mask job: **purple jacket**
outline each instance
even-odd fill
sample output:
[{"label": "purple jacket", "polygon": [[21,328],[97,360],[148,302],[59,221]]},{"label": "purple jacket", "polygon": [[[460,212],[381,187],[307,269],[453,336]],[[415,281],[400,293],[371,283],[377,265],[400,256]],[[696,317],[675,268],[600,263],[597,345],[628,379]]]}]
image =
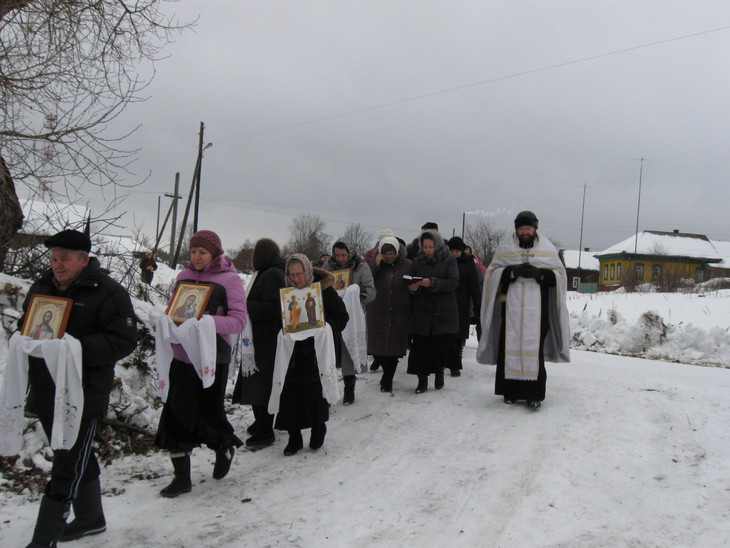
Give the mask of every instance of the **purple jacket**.
[{"label": "purple jacket", "polygon": [[[231,261],[221,256],[219,261],[214,260],[201,271],[196,271],[191,265],[177,276],[175,290],[179,282],[202,283],[212,285],[214,290],[204,313],[213,316],[216,328],[217,340],[217,363],[228,362],[230,358],[232,335],[242,332],[247,324],[248,318],[245,293],[242,282]],[[191,363],[186,353],[180,344],[173,344],[173,357],[187,363]]]}]

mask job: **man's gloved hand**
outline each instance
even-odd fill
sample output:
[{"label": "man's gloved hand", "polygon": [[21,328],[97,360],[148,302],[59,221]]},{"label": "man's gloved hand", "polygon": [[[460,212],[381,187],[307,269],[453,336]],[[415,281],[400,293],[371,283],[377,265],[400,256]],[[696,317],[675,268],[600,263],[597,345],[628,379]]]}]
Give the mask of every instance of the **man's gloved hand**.
[{"label": "man's gloved hand", "polygon": [[539,282],[542,277],[542,273],[540,269],[529,263],[523,263],[515,266],[513,271],[515,276],[519,277],[528,278],[532,278]]}]

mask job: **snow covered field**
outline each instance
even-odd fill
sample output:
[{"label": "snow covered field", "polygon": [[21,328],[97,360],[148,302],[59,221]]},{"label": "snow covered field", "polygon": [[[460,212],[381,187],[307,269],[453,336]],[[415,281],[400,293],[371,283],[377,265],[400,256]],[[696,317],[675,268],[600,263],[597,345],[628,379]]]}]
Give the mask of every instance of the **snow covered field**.
[{"label": "snow covered field", "polygon": [[[475,339],[467,344],[463,377],[452,379],[447,374],[445,389],[414,395],[415,379],[405,374],[404,359],[396,375],[393,395],[379,393],[379,372],[359,375],[354,406],[333,406],[324,447],[315,453],[307,448],[291,458],[282,456],[287,434],[282,433],[273,446],[257,452],[238,451],[230,475],[222,481],[212,480],[213,453],[203,448],[193,454],[193,492],[168,500],[157,494],[171,479],[171,464],[163,453],[118,459],[101,475],[109,531],[68,546],[108,547],[207,546],[395,547],[408,546],[655,547],[730,546],[730,375],[728,291],[700,296],[690,295],[631,294],[571,295],[569,304],[577,346],[591,347],[602,352],[573,351],[570,364],[548,364],[548,395],[542,409],[535,413],[522,405],[506,405],[493,394],[494,367],[475,363]],[[0,547],[22,547],[30,540],[38,502],[5,491],[1,492]],[[710,367],[605,354],[606,350],[626,353],[635,340],[652,343],[657,327],[640,324],[642,313],[652,310],[663,319],[666,333],[645,350],[646,355],[663,346],[666,359],[679,361],[687,350]],[[231,420],[240,436],[253,419],[248,408],[231,406]]]}]

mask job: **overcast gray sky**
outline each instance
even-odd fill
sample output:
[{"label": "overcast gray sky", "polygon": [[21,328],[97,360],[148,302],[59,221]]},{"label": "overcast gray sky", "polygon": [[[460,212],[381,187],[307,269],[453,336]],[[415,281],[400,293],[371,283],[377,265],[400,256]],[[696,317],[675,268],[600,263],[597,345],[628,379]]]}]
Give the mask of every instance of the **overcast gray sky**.
[{"label": "overcast gray sky", "polygon": [[[373,233],[388,227],[408,241],[425,221],[437,221],[445,236],[460,232],[463,212],[469,221],[485,218],[497,228],[510,228],[516,212],[531,208],[539,217],[541,231],[567,248],[578,249],[584,183],[586,188],[583,246],[598,251],[633,235],[636,222],[640,161],[644,157],[639,229],[682,230],[730,241],[729,199],[730,3],[725,0],[567,0],[441,1],[315,0],[301,1],[183,0],[165,7],[185,20],[200,16],[194,32],[185,33],[166,52],[170,57],[160,63],[146,103],[131,107],[118,122],[120,131],[137,122],[144,126],[129,141],[143,149],[134,170],[153,176],[124,203],[147,233],[154,234],[158,197],[172,190],[175,171],[181,172],[181,188],[187,193],[195,161],[200,121],[206,123],[205,140],[214,144],[204,155],[200,227],[218,231],[227,249],[267,235],[285,244],[291,218],[304,213],[320,214],[333,238],[357,221]],[[163,215],[171,200],[162,198]]]}]

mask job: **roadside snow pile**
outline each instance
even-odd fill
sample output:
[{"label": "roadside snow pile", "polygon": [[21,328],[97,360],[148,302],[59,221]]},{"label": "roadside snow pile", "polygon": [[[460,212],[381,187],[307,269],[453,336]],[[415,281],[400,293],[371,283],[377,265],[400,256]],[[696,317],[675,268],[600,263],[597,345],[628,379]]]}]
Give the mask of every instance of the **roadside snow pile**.
[{"label": "roadside snow pile", "polygon": [[569,294],[568,299],[572,338],[571,346],[576,349],[710,366],[730,368],[730,313],[729,309],[730,290],[721,290],[708,293],[611,293],[589,294]]}]

